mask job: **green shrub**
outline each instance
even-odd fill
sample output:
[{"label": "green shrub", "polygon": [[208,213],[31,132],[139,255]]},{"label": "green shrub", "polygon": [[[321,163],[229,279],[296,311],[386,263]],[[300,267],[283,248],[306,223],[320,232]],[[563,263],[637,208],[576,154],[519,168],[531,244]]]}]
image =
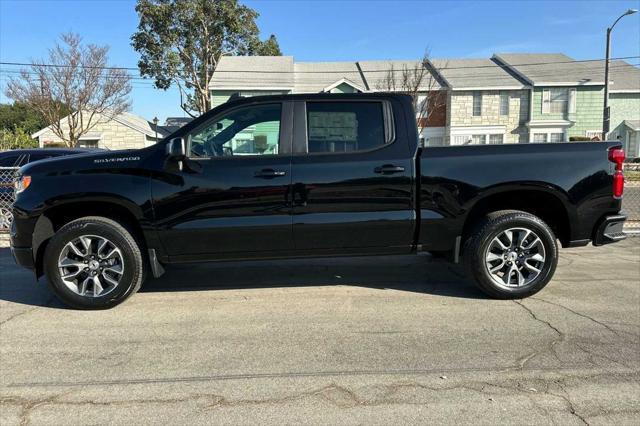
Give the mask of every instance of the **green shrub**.
[{"label": "green shrub", "polygon": [[589,141],[593,140],[589,137],[583,136],[571,136],[569,139],[569,141]]},{"label": "green shrub", "polygon": [[38,148],[38,142],[34,139],[22,128],[19,127],[14,130],[4,129],[0,129],[0,151],[25,148]]}]

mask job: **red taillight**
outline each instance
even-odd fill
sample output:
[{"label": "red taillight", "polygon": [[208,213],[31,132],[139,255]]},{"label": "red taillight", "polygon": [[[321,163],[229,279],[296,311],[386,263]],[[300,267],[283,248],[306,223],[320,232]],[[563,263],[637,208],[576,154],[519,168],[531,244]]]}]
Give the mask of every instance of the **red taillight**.
[{"label": "red taillight", "polygon": [[614,198],[618,199],[622,198],[624,190],[624,182],[623,165],[625,158],[625,154],[623,149],[619,148],[615,148],[610,150],[608,155],[609,161],[615,163],[615,172],[613,178],[613,194]]},{"label": "red taillight", "polygon": [[613,194],[614,198],[618,199],[622,198],[624,190],[624,176],[622,171],[617,171],[614,173],[613,182]]}]

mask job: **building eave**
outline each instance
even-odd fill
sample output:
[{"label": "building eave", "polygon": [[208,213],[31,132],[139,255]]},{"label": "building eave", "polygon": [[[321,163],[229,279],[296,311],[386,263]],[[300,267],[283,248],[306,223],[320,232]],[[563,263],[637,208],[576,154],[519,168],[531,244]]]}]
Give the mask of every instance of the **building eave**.
[{"label": "building eave", "polygon": [[533,86],[535,87],[539,87],[543,86],[548,87],[556,87],[577,86],[604,86],[604,82],[581,82],[577,81],[557,82],[546,82],[535,82]]},{"label": "building eave", "polygon": [[559,127],[569,127],[574,126],[575,122],[568,120],[541,120],[537,121],[531,121],[526,123],[527,127],[532,128]]},{"label": "building eave", "polygon": [[461,87],[454,87],[449,90],[453,91],[459,91],[482,90],[522,90],[530,88],[524,85],[519,85],[517,86],[483,86]]}]

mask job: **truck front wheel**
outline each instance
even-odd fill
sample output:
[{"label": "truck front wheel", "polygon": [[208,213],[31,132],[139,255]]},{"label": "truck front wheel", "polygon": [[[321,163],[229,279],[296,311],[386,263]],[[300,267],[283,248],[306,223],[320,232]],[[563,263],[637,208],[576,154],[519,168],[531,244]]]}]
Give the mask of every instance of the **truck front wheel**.
[{"label": "truck front wheel", "polygon": [[44,257],[44,270],[49,284],[56,296],[68,305],[80,309],[104,309],[112,307],[124,301],[141,287],[144,275],[144,263],[139,244],[127,229],[113,220],[102,217],[84,217],[68,223],[58,230],[47,245]]},{"label": "truck front wheel", "polygon": [[536,216],[522,211],[506,210],[490,213],[481,221],[466,241],[463,251],[463,259],[468,272],[475,280],[479,288],[491,297],[502,299],[515,299],[527,297],[540,291],[551,279],[556,269],[558,258],[558,249],[555,236],[547,224]]}]

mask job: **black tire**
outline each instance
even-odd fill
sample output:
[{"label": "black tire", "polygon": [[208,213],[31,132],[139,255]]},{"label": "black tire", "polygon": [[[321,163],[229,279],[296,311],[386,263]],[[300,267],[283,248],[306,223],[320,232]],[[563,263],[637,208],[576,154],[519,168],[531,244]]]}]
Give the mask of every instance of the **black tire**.
[{"label": "black tire", "polygon": [[[91,216],[77,219],[68,223],[58,230],[47,245],[44,257],[44,271],[51,289],[57,297],[70,306],[79,309],[92,310],[107,309],[115,306],[122,302],[139,290],[144,280],[145,260],[140,249],[140,245],[127,229],[113,220],[103,217]],[[90,235],[105,238],[114,244],[122,252],[123,270],[122,275],[117,285],[109,293],[102,296],[83,296],[71,290],[62,280],[58,266],[58,260],[66,244],[83,235]]]},{"label": "black tire", "polygon": [[[558,248],[555,235],[548,225],[538,217],[522,211],[510,210],[504,210],[491,213],[478,223],[465,243],[463,250],[463,261],[469,275],[473,277],[478,287],[489,296],[499,299],[518,299],[527,297],[536,293],[546,286],[553,276],[557,265],[558,257]],[[501,285],[494,281],[485,260],[490,245],[497,236],[512,228],[521,228],[532,231],[539,237],[544,249],[545,259],[538,275],[525,285],[517,287],[511,287],[506,284]],[[513,272],[515,282],[517,279],[517,271]],[[511,278],[505,280],[510,282]],[[502,262],[498,260],[496,264]]]}]

